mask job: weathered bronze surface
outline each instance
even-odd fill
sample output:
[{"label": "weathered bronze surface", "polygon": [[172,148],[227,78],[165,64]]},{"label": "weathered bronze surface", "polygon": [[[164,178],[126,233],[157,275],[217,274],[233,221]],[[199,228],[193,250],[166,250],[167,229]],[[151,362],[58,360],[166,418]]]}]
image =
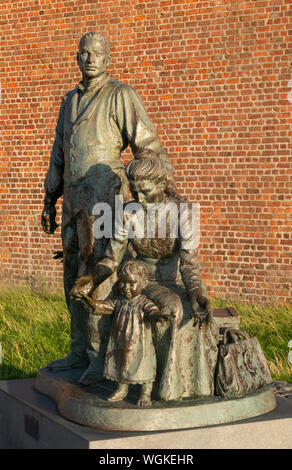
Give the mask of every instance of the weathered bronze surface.
[{"label": "weathered bronze surface", "polygon": [[[252,361],[247,359],[248,347],[242,351],[244,358],[233,371],[222,348],[219,334],[228,326],[239,326],[239,318],[214,317],[197,259],[198,249],[194,232],[192,205],[176,192],[172,176],[172,166],[139,97],[133,88],[111,78],[105,71],[111,60],[109,43],[105,37],[96,33],[89,33],[81,38],[77,59],[82,75],[81,83],[63,97],[49,169],[45,182],[45,204],[42,216],[43,230],[50,235],[57,229],[55,203],[63,194],[62,237],[64,257],[64,284],[67,303],[71,316],[71,351],[68,356],[50,363],[47,369],[39,372],[35,386],[37,390],[55,399],[62,415],[79,423],[105,429],[140,430],[174,429],[227,422],[258,415],[274,409],[275,401],[272,391],[266,387],[270,380],[267,373],[264,381],[258,380],[259,370],[268,370],[259,344],[260,367],[251,367]],[[110,220],[112,229],[111,235],[97,236],[94,228],[100,220],[95,206],[102,203],[111,208]],[[239,381],[238,389],[243,390],[247,379],[249,384],[242,402],[229,402],[215,395],[234,398],[233,376]],[[120,159],[121,153],[129,144],[135,158],[125,168]],[[117,195],[122,196],[124,204],[117,224],[115,217]],[[166,402],[173,408],[172,421],[165,423]],[[238,343],[234,340],[229,347],[234,359],[238,351]],[[143,424],[133,408],[139,413],[149,411]],[[212,419],[201,417],[201,413],[215,413]],[[162,409],[155,420],[152,410]],[[134,200],[128,201],[128,187]],[[161,219],[166,223],[161,233]],[[248,394],[257,388],[259,393]]]},{"label": "weathered bronze surface", "polygon": [[36,383],[37,390],[53,399],[56,403],[60,414],[65,418],[76,423],[98,429],[124,431],[156,431],[194,428],[217,425],[247,419],[270,412],[276,407],[276,400],[271,386],[264,387],[242,398],[227,400],[221,397],[214,396],[162,402],[154,394],[151,406],[141,408],[136,405],[140,392],[134,386],[130,386],[130,392],[123,401],[111,402],[106,399],[114,392],[114,382],[105,381],[95,386],[83,387],[78,384],[78,378],[83,371],[79,370],[54,372],[44,368],[38,372]]}]

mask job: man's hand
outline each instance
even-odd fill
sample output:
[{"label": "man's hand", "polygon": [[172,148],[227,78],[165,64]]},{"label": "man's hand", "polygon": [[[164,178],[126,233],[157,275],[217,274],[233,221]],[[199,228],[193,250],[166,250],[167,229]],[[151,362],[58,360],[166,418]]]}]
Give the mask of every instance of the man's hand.
[{"label": "man's hand", "polygon": [[84,292],[80,298],[74,297],[75,300],[80,301],[85,305],[94,309],[96,308],[96,303],[90,296],[86,295],[85,296]]},{"label": "man's hand", "polygon": [[212,315],[212,308],[209,299],[204,296],[201,294],[196,297],[197,302],[199,306],[205,311],[201,312],[194,311],[194,322],[193,326],[196,326],[199,321],[199,328],[202,328],[202,326],[204,322],[209,326],[211,321]]},{"label": "man's hand", "polygon": [[56,215],[56,211],[55,206],[49,206],[45,205],[42,214],[41,218],[41,222],[44,232],[48,234],[53,234],[57,228],[59,226],[56,223],[55,219]]},{"label": "man's hand", "polygon": [[86,299],[94,287],[94,285],[91,274],[86,276],[82,276],[77,279],[73,287],[70,292],[70,297],[76,300],[80,300],[84,297]]}]

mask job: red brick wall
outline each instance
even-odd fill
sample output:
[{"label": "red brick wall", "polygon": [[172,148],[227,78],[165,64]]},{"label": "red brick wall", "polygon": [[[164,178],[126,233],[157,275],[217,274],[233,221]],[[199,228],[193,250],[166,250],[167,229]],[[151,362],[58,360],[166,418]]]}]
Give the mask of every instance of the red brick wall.
[{"label": "red brick wall", "polygon": [[60,229],[51,237],[42,233],[40,218],[43,195],[43,182],[48,164],[60,102],[63,95],[77,84],[80,78],[75,59],[78,40],[84,32],[95,30],[106,33],[112,44],[113,62],[109,70],[112,76],[134,86],[140,94],[163,143],[173,161],[179,190],[201,204],[202,225],[200,257],[203,275],[211,294],[250,301],[291,301],[291,132],[292,94],[290,102],[292,10],[290,0],[215,0],[211,1],[179,0],[150,1],[132,0],[121,1],[64,0],[2,1],[0,13],[0,80],[1,84],[0,187],[0,277],[9,284],[46,285],[53,289],[61,286],[62,264],[52,259],[53,252],[60,249]]}]

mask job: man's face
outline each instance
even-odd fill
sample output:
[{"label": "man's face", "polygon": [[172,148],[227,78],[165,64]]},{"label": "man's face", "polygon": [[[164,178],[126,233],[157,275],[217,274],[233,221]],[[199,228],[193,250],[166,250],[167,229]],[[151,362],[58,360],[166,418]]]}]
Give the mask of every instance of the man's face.
[{"label": "man's face", "polygon": [[124,275],[119,277],[118,283],[118,287],[120,294],[128,300],[134,298],[140,294],[143,286],[142,285],[141,280],[136,277],[138,276],[128,275]]},{"label": "man's face", "polygon": [[97,78],[105,72],[107,67],[110,62],[110,56],[107,55],[101,42],[97,38],[93,37],[87,37],[83,42],[82,46],[78,54],[78,63],[83,76],[87,77],[88,79]]},{"label": "man's face", "polygon": [[147,204],[155,203],[159,203],[163,201],[164,197],[165,182],[155,183],[157,182],[145,179],[146,180],[140,181],[129,180],[130,188],[132,194],[135,200],[141,204],[144,209],[147,209]]}]

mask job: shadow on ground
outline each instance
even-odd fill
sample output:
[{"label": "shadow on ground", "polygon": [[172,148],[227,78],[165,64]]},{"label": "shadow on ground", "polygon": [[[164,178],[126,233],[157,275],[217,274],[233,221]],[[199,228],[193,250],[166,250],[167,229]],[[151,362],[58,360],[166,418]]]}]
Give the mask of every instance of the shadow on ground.
[{"label": "shadow on ground", "polygon": [[20,369],[18,369],[13,366],[1,365],[0,368],[0,380],[11,380],[20,379],[31,378],[35,376],[35,374],[31,373],[27,373]]}]

